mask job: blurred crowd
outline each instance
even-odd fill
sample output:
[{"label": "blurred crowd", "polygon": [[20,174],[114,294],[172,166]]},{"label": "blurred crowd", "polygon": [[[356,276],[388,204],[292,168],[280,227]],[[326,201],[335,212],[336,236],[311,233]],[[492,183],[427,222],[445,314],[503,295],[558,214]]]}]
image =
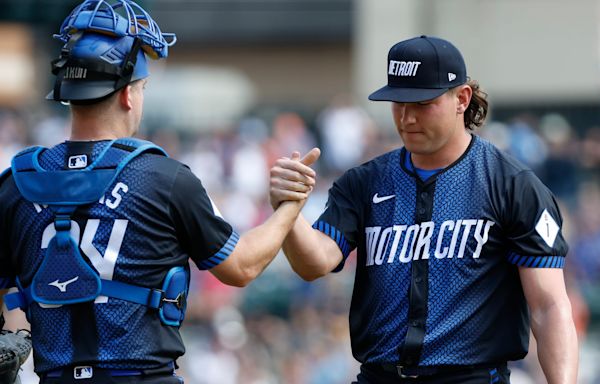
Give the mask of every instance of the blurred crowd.
[{"label": "blurred crowd", "polygon": [[[181,375],[194,384],[276,384],[326,384],[349,383],[358,373],[358,363],[352,358],[349,339],[348,314],[354,276],[354,258],[351,254],[343,272],[330,275],[312,283],[304,282],[292,272],[282,253],[267,269],[261,277],[244,289],[228,287],[217,281],[211,274],[194,270],[187,317],[182,329],[188,353],[179,362]],[[268,201],[269,168],[278,157],[291,155],[292,151],[306,152],[315,145],[321,148],[322,156],[315,168],[318,172],[317,187],[303,211],[309,221],[316,219],[324,207],[328,188],[343,171],[402,144],[393,127],[377,126],[367,113],[347,96],[340,95],[321,111],[309,115],[290,110],[267,114],[260,111],[249,114],[227,128],[179,132],[144,121],[140,136],[154,141],[191,168],[200,179],[225,218],[241,233],[262,222],[272,211]],[[600,371],[596,363],[600,357],[598,336],[600,327],[600,127],[575,127],[562,115],[555,113],[540,116],[524,113],[503,121],[491,121],[478,133],[531,167],[556,195],[562,208],[565,234],[571,246],[565,270],[575,319],[582,346],[580,383],[600,383]],[[29,145],[52,145],[68,138],[69,122],[65,108],[57,110],[0,110],[0,166],[8,168],[12,154]],[[526,361],[513,366],[514,383],[542,383],[533,353]]]}]

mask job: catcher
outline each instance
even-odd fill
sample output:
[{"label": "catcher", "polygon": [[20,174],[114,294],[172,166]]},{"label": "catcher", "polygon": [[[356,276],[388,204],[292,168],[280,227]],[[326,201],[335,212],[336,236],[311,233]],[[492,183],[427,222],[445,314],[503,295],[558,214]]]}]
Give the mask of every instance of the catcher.
[{"label": "catcher", "polygon": [[318,149],[311,151],[302,161],[303,178],[297,184],[295,201],[283,204],[261,225],[240,236],[223,218],[200,182],[186,166],[170,158],[163,149],[150,142],[133,138],[140,125],[145,87],[149,73],[147,58],[166,58],[176,36],[163,33],[149,14],[132,0],[86,0],[71,12],[56,35],[64,44],[59,57],[53,62],[54,86],[47,98],[69,105],[72,118],[70,139],[51,148],[31,147],[13,157],[12,167],[0,176],[0,288],[8,288],[13,280],[19,291],[4,296],[7,308],[23,308],[31,325],[34,367],[43,384],[108,384],[113,383],[180,384],[184,381],[176,374],[176,361],[185,351],[179,328],[185,314],[190,275],[190,259],[199,269],[209,271],[225,284],[243,287],[257,277],[277,254],[314,184],[314,173],[308,166],[319,157]]}]

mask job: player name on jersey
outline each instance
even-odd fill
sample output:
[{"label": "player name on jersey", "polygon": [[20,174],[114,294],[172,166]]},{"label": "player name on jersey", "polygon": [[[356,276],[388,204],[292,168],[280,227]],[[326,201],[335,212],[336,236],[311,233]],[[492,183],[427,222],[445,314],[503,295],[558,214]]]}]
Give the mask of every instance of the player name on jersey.
[{"label": "player name on jersey", "polygon": [[[374,226],[365,228],[367,244],[367,253],[366,266],[380,265],[395,262],[408,263],[413,260],[434,258],[438,259],[471,257],[475,259],[479,258],[483,245],[487,242],[489,230],[495,223],[489,220],[477,219],[467,219],[463,220],[447,220],[440,224],[436,238],[433,237],[437,224],[431,221],[412,225],[395,225],[388,227]],[[467,242],[473,238],[476,244],[474,252],[464,255],[467,249]]]}]

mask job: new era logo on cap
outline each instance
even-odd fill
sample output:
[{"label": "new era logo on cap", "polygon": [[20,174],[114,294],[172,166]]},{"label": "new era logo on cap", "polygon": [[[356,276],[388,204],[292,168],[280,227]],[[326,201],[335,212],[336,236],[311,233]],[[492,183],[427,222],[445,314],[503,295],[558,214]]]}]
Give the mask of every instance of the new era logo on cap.
[{"label": "new era logo on cap", "polygon": [[397,43],[389,51],[388,55],[387,70],[388,84],[369,96],[369,100],[380,101],[409,102],[417,102],[434,99],[454,87],[466,83],[467,79],[466,66],[460,52],[451,42],[435,37],[421,36]]}]

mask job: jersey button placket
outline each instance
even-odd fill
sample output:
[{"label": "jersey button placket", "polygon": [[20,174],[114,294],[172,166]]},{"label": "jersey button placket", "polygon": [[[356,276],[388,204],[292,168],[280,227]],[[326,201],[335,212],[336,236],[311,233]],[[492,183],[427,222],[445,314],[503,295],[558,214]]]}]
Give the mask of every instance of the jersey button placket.
[{"label": "jersey button placket", "polygon": [[[425,335],[425,325],[427,320],[429,259],[418,258],[412,261],[411,281],[408,317],[408,330],[403,345],[399,346],[400,361],[400,365],[406,366],[410,366],[415,364],[419,361]],[[416,192],[415,201],[415,223],[419,225],[422,223],[432,220],[432,209],[435,184],[431,184],[418,187]]]}]

